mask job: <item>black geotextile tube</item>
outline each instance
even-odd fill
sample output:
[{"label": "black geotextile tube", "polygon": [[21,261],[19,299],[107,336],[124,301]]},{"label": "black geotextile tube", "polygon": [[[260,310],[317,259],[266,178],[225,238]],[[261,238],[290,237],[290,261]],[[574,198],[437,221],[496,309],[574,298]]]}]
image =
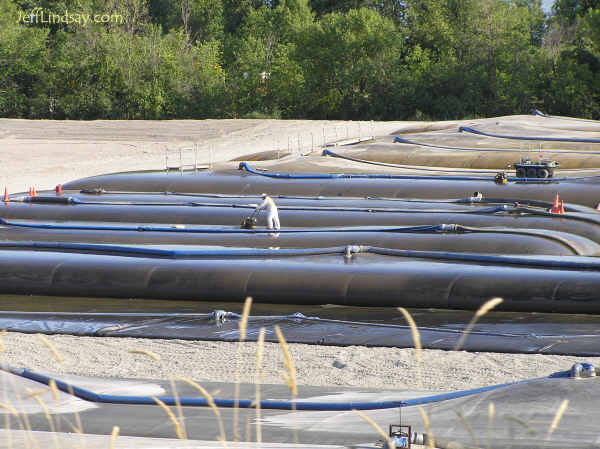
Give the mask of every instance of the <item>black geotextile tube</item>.
[{"label": "black geotextile tube", "polygon": [[[512,206],[517,203],[524,207],[536,207],[548,209],[553,208],[553,203],[539,200],[520,200],[513,198],[476,198],[472,196],[460,199],[429,200],[367,197],[369,198],[319,197],[291,197],[283,195],[272,195],[280,210],[318,210],[324,208],[336,210],[390,210],[413,207],[423,210],[438,208],[445,208],[458,211],[465,210],[466,206],[471,206],[481,208],[485,206]],[[100,205],[188,207],[228,207],[252,209],[263,199],[256,196],[222,196],[182,193],[169,192],[159,193],[120,192],[116,193],[105,192],[92,197],[84,195],[80,197],[70,196],[66,197],[45,195],[33,197],[13,197],[8,202],[17,203],[21,202],[30,203],[81,205]],[[595,209],[581,205],[568,203],[564,205],[565,212],[597,213]],[[181,200],[179,196],[184,197],[197,196],[197,198]]]},{"label": "black geotextile tube", "polygon": [[345,245],[361,245],[400,249],[450,251],[505,254],[600,255],[600,246],[592,241],[580,236],[549,230],[469,227],[451,224],[399,227],[358,227],[281,229],[276,234],[267,229],[236,229],[189,226],[123,225],[74,223],[70,224],[54,223],[27,223],[6,221],[0,217],[0,234],[5,240],[24,241],[130,244],[141,243],[151,244],[178,243],[185,244],[248,247],[310,248]]},{"label": "black geotextile tube", "polygon": [[[399,227],[404,226],[436,225],[440,223],[453,223],[464,226],[542,229],[555,230],[584,237],[595,242],[600,242],[600,214],[587,214],[571,213],[563,215],[550,214],[538,209],[506,206],[488,207],[483,208],[470,211],[460,211],[434,212],[426,210],[413,209],[397,210],[393,212],[360,211],[310,210],[280,210],[279,217],[284,229],[306,227],[317,229],[322,227],[381,226]],[[201,207],[193,208],[161,206],[137,206],[133,208],[122,206],[103,205],[75,206],[51,205],[28,205],[17,203],[5,206],[0,202],[0,216],[11,221],[26,219],[32,219],[38,221],[75,221],[145,223],[158,223],[203,226],[228,226],[239,229],[241,222],[249,213],[249,209],[226,207]],[[258,217],[258,226],[264,227],[266,223],[265,215],[261,213]]]},{"label": "black geotextile tube", "polygon": [[582,143],[600,143],[600,139],[582,138],[562,137],[540,136],[522,136],[500,135],[496,134],[488,133],[469,127],[462,126],[457,130],[460,132],[466,132],[484,136],[489,137],[520,140],[539,141],[573,142]]},{"label": "black geotextile tube", "polygon": [[[533,153],[539,156],[540,150],[538,149],[510,149],[488,148],[473,148],[449,146],[438,145],[424,142],[419,142],[409,139],[397,136],[395,136],[393,142],[397,143],[413,145],[424,147],[433,148],[441,150],[454,151],[477,152],[488,152],[511,153]],[[571,154],[594,155],[600,154],[600,151],[583,151],[571,150],[549,149],[545,149],[543,153],[552,154],[556,153],[561,154]]]},{"label": "black geotextile tube", "polygon": [[[322,153],[323,156],[329,156],[342,159],[365,164],[382,166],[403,169],[436,173],[463,173],[470,174],[468,173],[483,174],[496,174],[503,170],[494,170],[476,169],[466,168],[462,169],[434,167],[426,167],[410,165],[403,165],[369,160],[356,158],[334,152],[326,148]],[[514,173],[514,170],[510,171]]]},{"label": "black geotextile tube", "polygon": [[259,195],[264,192],[273,195],[305,195],[316,196],[412,198],[431,199],[466,198],[472,195],[475,191],[482,192],[484,196],[497,198],[508,197],[518,200],[536,200],[552,203],[557,193],[566,202],[595,208],[600,200],[600,177],[591,177],[581,180],[522,183],[518,182],[499,185],[487,180],[443,180],[436,177],[422,177],[416,176],[412,179],[329,179],[325,182],[321,179],[280,179],[261,176],[235,170],[230,171],[208,172],[178,176],[168,175],[162,172],[129,175],[125,174],[106,175],[78,180],[63,185],[63,190],[99,189],[140,192],[182,192],[207,194],[214,193],[230,195]]},{"label": "black geotextile tube", "polygon": [[[432,259],[421,259],[427,254],[402,251],[403,257],[380,256],[376,254],[355,254],[350,250],[351,257],[340,254],[294,257],[269,257],[257,258],[237,257],[189,259],[157,258],[5,249],[0,252],[0,294],[38,294],[59,296],[179,299],[218,301],[240,301],[251,295],[257,302],[289,304],[337,304],[362,306],[477,309],[491,297],[499,296],[505,300],[498,308],[506,310],[572,313],[600,313],[600,273],[597,262],[590,258],[574,260],[572,264],[561,258],[531,259],[525,263],[559,267],[555,268],[517,266],[514,258],[501,260],[511,263],[492,263],[489,257],[479,260],[467,255],[442,263],[437,255]],[[586,266],[590,269],[577,269]]]}]

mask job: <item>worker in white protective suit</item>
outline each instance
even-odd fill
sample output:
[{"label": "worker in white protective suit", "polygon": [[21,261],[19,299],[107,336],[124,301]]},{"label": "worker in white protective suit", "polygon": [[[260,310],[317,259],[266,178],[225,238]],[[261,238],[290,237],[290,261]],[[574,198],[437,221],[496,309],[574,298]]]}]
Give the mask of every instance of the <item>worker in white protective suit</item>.
[{"label": "worker in white protective suit", "polygon": [[267,228],[270,229],[280,230],[280,225],[277,208],[272,198],[265,193],[263,193],[262,196],[263,202],[256,208],[255,213],[257,213],[261,210],[266,210],[267,214]]}]

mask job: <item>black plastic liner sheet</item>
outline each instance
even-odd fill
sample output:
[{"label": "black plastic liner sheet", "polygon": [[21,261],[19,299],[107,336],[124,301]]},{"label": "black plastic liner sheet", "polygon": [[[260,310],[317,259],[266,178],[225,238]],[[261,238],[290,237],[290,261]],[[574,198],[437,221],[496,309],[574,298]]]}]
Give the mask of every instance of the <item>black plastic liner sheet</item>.
[{"label": "black plastic liner sheet", "polygon": [[[195,340],[239,341],[239,323],[238,319],[215,320],[212,314],[141,313],[131,316],[115,313],[101,314],[87,313],[54,313],[0,312],[0,328],[17,332],[95,336]],[[485,321],[477,324],[460,349],[477,352],[534,353],[587,356],[600,356],[600,317],[590,317],[557,315],[546,315],[542,318],[524,314],[491,312]],[[267,316],[249,317],[246,340],[255,341],[261,327],[266,328],[266,341],[277,342],[274,326],[279,325],[289,342],[321,345],[405,347],[413,347],[414,343],[409,328],[398,319],[394,324],[369,321],[350,321],[342,319],[313,317],[298,313],[287,316]],[[412,311],[417,321],[428,323],[420,328],[422,347],[429,349],[452,350],[458,342],[471,315],[444,310]],[[357,319],[371,315],[354,310],[352,314]],[[399,314],[396,310],[382,309],[381,313],[392,315]]]},{"label": "black plastic liner sheet", "polygon": [[[445,449],[453,447],[501,449],[521,449],[554,448],[588,449],[598,447],[597,439],[600,416],[597,405],[600,398],[597,379],[544,378],[470,396],[424,405],[438,447]],[[348,412],[327,412],[267,410],[261,410],[262,441],[266,443],[290,443],[295,441],[305,446],[329,444],[346,445],[350,447],[372,445],[382,438],[375,429],[356,414]],[[115,425],[120,427],[120,435],[162,438],[176,438],[174,426],[166,420],[164,410],[156,405],[138,405],[94,404],[97,406],[78,413],[86,433],[110,435]],[[311,401],[366,401],[401,400],[432,394],[410,391],[379,390],[363,388],[299,386],[298,400]],[[182,411],[188,439],[217,440],[221,434],[215,413],[208,407],[184,407]],[[220,413],[228,442],[234,439],[235,419],[243,441],[255,441],[256,409],[237,410],[221,408]],[[382,428],[400,422],[413,426],[413,432],[426,433],[419,410],[415,407],[403,408],[401,418],[398,409],[365,411]],[[105,393],[128,394],[127,384],[116,379],[69,377],[68,381],[73,384],[98,385]],[[284,385],[260,385],[262,398],[289,400],[289,388]],[[206,389],[224,398],[234,398],[234,383],[200,382]],[[27,414],[28,422],[32,430],[50,431],[49,422],[43,413]],[[63,429],[71,429],[75,418],[71,412],[53,416],[55,425]],[[176,382],[175,386],[180,397],[198,397],[198,391],[183,382]],[[560,405],[565,399],[569,401],[556,430],[550,435],[548,431]],[[239,398],[254,399],[256,386],[252,384],[240,384]],[[147,385],[161,386],[168,395],[171,391],[169,380],[148,380]],[[20,421],[10,419],[10,427],[19,429]],[[495,413],[491,418],[487,410],[493,402]],[[129,394],[139,394],[140,380],[136,382],[137,389]],[[25,397],[30,390],[24,389],[18,393]],[[39,384],[32,383],[31,389]]]}]

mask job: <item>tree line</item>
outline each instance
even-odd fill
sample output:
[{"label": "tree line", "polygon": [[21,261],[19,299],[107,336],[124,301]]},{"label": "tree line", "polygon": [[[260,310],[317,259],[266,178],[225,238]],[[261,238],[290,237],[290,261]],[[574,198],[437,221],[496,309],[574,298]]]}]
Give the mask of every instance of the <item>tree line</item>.
[{"label": "tree line", "polygon": [[527,113],[536,108],[552,114],[600,119],[600,0],[556,0],[550,15],[543,12],[539,0],[0,0],[0,117],[68,119],[156,119],[268,117],[279,118],[377,120],[439,120]]}]

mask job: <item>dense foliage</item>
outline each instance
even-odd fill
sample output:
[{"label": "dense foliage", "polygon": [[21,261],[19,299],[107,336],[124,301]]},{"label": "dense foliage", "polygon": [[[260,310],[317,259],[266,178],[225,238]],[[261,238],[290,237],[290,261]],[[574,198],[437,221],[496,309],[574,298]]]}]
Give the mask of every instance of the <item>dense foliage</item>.
[{"label": "dense foliage", "polygon": [[0,0],[0,117],[75,119],[153,119],[227,117],[271,117],[321,119],[450,119],[528,113],[536,107],[549,113],[600,119],[600,0],[556,0],[551,15],[542,12],[539,0],[57,0]]}]

